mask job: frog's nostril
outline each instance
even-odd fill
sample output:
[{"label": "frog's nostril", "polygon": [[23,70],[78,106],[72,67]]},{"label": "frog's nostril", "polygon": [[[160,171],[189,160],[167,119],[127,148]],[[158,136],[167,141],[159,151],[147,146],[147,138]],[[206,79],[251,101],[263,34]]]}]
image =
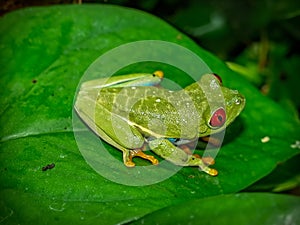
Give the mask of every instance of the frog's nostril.
[{"label": "frog's nostril", "polygon": [[242,101],[242,99],[240,98],[236,98],[235,100],[235,104],[238,105],[240,105]]},{"label": "frog's nostril", "polygon": [[235,100],[235,104],[238,105],[245,104],[245,99],[243,95],[239,94]]}]

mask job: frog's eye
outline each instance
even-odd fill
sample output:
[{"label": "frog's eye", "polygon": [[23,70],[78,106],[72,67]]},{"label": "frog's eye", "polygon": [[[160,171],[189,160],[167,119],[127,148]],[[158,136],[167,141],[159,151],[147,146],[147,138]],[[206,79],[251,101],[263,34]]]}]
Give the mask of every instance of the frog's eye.
[{"label": "frog's eye", "polygon": [[222,78],[218,75],[215,73],[213,73],[214,77],[219,81],[220,85],[222,85]]},{"label": "frog's eye", "polygon": [[218,108],[213,114],[211,118],[209,123],[212,128],[217,128],[223,126],[226,121],[226,113],[224,109],[222,108]]}]

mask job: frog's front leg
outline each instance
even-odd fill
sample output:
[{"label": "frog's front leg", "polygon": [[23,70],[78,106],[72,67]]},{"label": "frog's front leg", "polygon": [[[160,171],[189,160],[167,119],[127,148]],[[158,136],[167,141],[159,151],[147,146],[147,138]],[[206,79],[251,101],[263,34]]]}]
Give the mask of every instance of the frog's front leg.
[{"label": "frog's front leg", "polygon": [[130,165],[135,165],[132,161],[133,158],[135,157],[139,157],[150,161],[153,165],[157,165],[159,162],[156,158],[150,155],[145,154],[143,151],[143,149],[133,149],[135,150],[130,150],[130,153],[129,158],[126,162],[124,159],[124,164],[129,167],[133,167]]},{"label": "frog's front leg", "polygon": [[216,176],[218,173],[218,171],[214,169],[208,167],[204,161],[200,158],[197,157],[193,155],[190,155],[185,152],[181,149],[175,146],[168,140],[163,138],[158,138],[160,139],[156,139],[149,141],[149,145],[150,149],[158,155],[176,165],[183,166],[198,166],[201,171],[203,171],[212,176]]}]

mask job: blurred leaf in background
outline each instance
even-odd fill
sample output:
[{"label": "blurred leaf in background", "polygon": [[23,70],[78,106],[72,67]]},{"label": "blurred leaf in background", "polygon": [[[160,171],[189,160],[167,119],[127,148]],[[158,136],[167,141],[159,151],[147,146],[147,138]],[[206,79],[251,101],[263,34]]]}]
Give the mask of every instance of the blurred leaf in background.
[{"label": "blurred leaf in background", "polygon": [[189,35],[202,46],[227,61],[230,61],[230,67],[240,73],[256,86],[261,89],[263,93],[288,108],[299,119],[300,101],[298,87],[300,80],[300,75],[294,71],[299,71],[300,63],[300,32],[299,28],[300,20],[300,4],[298,0],[294,0],[274,1],[270,0],[256,1],[249,0],[240,2],[234,0],[224,1],[209,1],[199,0],[177,1],[164,0],[136,1],[125,0],[121,1],[109,1],[107,3],[120,4],[145,10],[154,14],[166,20]]},{"label": "blurred leaf in background", "polygon": [[[7,88],[1,90],[2,97],[1,125],[7,125],[1,131],[1,200],[0,205],[2,212],[0,221],[11,215],[11,209],[15,209],[10,221],[34,223],[36,217],[43,218],[44,222],[65,224],[69,222],[96,223],[100,218],[111,223],[125,223],[141,218],[146,214],[158,210],[156,215],[178,211],[178,215],[193,216],[186,205],[197,207],[205,196],[218,195],[207,200],[214,210],[216,203],[227,201],[234,215],[236,201],[247,209],[264,202],[267,209],[274,207],[281,213],[286,213],[286,208],[292,201],[291,210],[297,209],[298,197],[269,195],[241,195],[245,201],[239,203],[240,195],[225,196],[221,194],[237,192],[251,185],[246,191],[261,191],[295,193],[299,184],[299,146],[295,140],[299,140],[299,95],[297,90],[299,82],[299,33],[297,26],[299,21],[297,1],[274,2],[270,1],[237,3],[232,0],[222,4],[215,1],[173,1],[169,0],[131,1],[120,0],[106,2],[143,9],[165,19],[190,36],[200,45],[227,61],[232,69],[240,74],[233,73],[218,59],[199,47],[182,33],[150,15],[125,8],[70,7],[67,14],[62,6],[20,11],[7,16],[1,26],[2,55],[1,60],[3,75],[0,82]],[[86,68],[99,54],[120,44],[150,37],[174,42],[191,49],[204,58],[215,71],[223,75],[225,84],[236,88],[246,95],[247,106],[237,122],[227,130],[227,136],[234,136],[221,149],[217,164],[222,173],[216,178],[207,177],[192,168],[185,168],[175,176],[159,184],[145,187],[127,187],[111,182],[95,173],[85,162],[79,152],[72,131],[71,117],[72,99],[79,79]],[[34,1],[5,1],[16,8],[38,3]],[[54,161],[57,167],[50,171],[42,172],[40,168]],[[165,70],[168,78],[180,79],[169,70]],[[115,157],[120,157],[120,153],[110,148]],[[257,202],[246,205],[249,197]],[[225,210],[224,217],[228,209],[218,205],[220,211]],[[195,218],[202,215],[200,206]],[[216,217],[212,210],[208,219]],[[267,142],[262,141],[264,136],[271,139]],[[272,171],[271,175],[257,181]],[[256,89],[271,98],[264,97]],[[170,206],[165,212],[164,206]],[[283,162],[293,156],[289,161]]]}]

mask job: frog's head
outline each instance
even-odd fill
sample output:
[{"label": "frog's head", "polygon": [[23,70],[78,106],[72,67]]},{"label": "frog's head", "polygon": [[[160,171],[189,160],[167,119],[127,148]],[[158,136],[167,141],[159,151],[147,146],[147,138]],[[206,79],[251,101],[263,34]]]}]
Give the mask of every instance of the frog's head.
[{"label": "frog's head", "polygon": [[212,134],[217,133],[223,130],[230,124],[231,124],[240,113],[243,109],[245,105],[245,98],[238,91],[227,88],[222,85],[222,80],[218,75],[214,74],[207,74],[202,76],[199,82],[201,88],[206,98],[205,103],[205,110],[203,114],[202,120],[200,124],[199,135],[204,136]]}]

